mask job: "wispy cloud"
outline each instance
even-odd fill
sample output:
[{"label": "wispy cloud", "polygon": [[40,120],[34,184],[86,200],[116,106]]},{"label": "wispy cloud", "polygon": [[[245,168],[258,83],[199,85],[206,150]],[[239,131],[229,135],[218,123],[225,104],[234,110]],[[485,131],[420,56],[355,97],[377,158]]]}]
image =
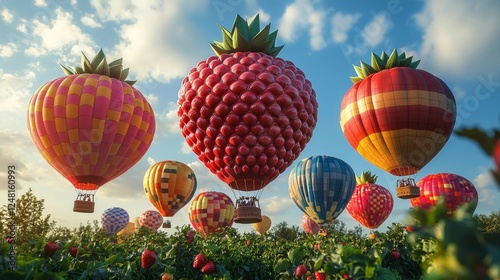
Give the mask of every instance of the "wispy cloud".
[{"label": "wispy cloud", "polygon": [[13,15],[8,9],[4,8],[1,12],[1,15],[4,22],[8,23],[12,22],[12,21],[14,17]]},{"label": "wispy cloud", "polygon": [[331,18],[331,31],[332,39],[334,43],[342,43],[346,41],[348,37],[348,33],[358,21],[361,17],[361,14],[358,13],[354,14],[345,14],[341,12],[336,12]]}]

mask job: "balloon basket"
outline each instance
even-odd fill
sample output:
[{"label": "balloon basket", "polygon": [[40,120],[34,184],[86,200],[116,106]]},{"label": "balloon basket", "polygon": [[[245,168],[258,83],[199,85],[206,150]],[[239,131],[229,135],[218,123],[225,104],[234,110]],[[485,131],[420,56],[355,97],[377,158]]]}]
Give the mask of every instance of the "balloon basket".
[{"label": "balloon basket", "polygon": [[397,187],[396,190],[397,197],[403,199],[408,199],[415,198],[420,196],[420,188],[416,186],[410,185],[407,186]]},{"label": "balloon basket", "polygon": [[74,212],[89,213],[93,213],[94,211],[95,204],[93,201],[75,200],[74,202],[74,206],[73,210]]},{"label": "balloon basket", "polygon": [[261,210],[261,209],[255,206],[240,206],[234,210],[234,213],[233,220],[235,223],[248,224],[258,223],[262,221]]},{"label": "balloon basket", "polygon": [[171,222],[168,220],[162,224],[162,228],[171,228]]}]

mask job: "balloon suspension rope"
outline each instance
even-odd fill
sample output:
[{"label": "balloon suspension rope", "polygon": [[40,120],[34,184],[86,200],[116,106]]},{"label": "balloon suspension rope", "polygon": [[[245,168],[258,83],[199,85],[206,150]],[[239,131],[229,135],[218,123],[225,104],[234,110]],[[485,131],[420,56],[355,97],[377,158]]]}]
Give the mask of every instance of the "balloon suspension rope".
[{"label": "balloon suspension rope", "polygon": [[75,189],[76,194],[77,192],[77,196],[76,200],[94,202],[94,198],[96,191],[97,190],[87,190]]}]

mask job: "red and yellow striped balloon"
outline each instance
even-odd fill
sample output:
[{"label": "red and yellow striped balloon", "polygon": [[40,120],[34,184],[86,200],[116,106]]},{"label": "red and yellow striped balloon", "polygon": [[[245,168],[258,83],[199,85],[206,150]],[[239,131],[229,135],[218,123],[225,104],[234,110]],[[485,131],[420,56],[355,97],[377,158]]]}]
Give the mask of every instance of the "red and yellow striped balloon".
[{"label": "red and yellow striped balloon", "polygon": [[452,133],[456,117],[456,106],[454,97],[451,91],[443,81],[431,74],[423,70],[406,67],[395,67],[371,74],[351,87],[342,100],[340,118],[340,124],[343,132],[348,141],[362,157],[378,167],[396,176],[406,176],[415,174],[431,160],[443,147]]},{"label": "red and yellow striped balloon", "polygon": [[394,205],[394,201],[390,191],[380,185],[372,183],[363,183],[357,185],[351,198],[346,208],[347,212],[357,221],[366,228],[371,229],[376,229],[387,219],[392,211]]},{"label": "red and yellow striped balloon", "polygon": [[181,162],[175,161],[162,161],[151,165],[146,172],[143,180],[143,184],[146,195],[150,201],[161,214],[163,217],[172,217],[193,198],[197,185],[196,177],[192,169],[187,165]]},{"label": "red and yellow striped balloon", "polygon": [[142,94],[136,89],[125,82],[99,74],[75,74],[54,79],[39,88],[31,99],[28,108],[28,129],[34,144],[47,162],[56,170],[74,185],[77,190],[94,190],[125,172],[141,159],[148,149],[153,139],[155,128],[155,121],[153,109]]},{"label": "red and yellow striped balloon", "polygon": [[442,199],[446,206],[448,216],[449,215],[453,215],[457,208],[464,203],[470,204],[472,207],[471,211],[474,211],[478,203],[478,194],[474,185],[468,180],[462,176],[450,173],[438,173],[427,175],[417,182],[417,185],[420,189],[420,197],[410,199],[411,205],[414,207],[419,207],[426,210],[436,205],[439,200]]},{"label": "red and yellow striped balloon", "polygon": [[210,191],[200,193],[194,198],[191,204],[189,214],[189,218],[192,225],[202,236],[207,236],[208,234],[223,230],[226,227],[231,227],[233,223],[234,208],[234,204],[230,197],[220,192]]}]

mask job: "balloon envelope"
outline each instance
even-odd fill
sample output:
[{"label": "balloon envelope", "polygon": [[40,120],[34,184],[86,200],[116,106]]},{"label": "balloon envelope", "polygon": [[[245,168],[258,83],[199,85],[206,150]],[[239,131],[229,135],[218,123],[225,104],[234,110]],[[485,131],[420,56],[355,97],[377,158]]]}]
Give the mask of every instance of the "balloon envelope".
[{"label": "balloon envelope", "polygon": [[472,206],[472,211],[474,211],[478,203],[478,194],[474,185],[468,180],[462,176],[450,173],[438,173],[427,175],[417,182],[417,185],[420,189],[420,196],[416,198],[410,199],[411,205],[414,207],[419,207],[426,210],[433,206],[435,206],[440,199],[443,199],[446,206],[447,212],[448,215],[452,215],[460,205],[466,203]]},{"label": "balloon envelope", "polygon": [[192,199],[197,187],[197,182],[196,177],[193,171],[190,167],[183,163],[175,161],[162,161],[151,165],[146,172],[143,180],[143,184],[145,192],[149,200],[164,217],[171,217],[173,216]]},{"label": "balloon envelope", "polygon": [[191,204],[189,212],[189,218],[192,225],[202,236],[206,236],[211,233],[221,230],[225,227],[231,227],[233,223],[234,204],[230,197],[220,192],[211,191],[199,193],[194,199]]},{"label": "balloon envelope", "polygon": [[315,221],[307,216],[307,214],[304,214],[301,221],[302,227],[305,233],[318,234],[320,227]]},{"label": "balloon envelope", "polygon": [[264,215],[262,215],[262,221],[258,223],[253,223],[253,228],[261,235],[265,234],[270,228],[271,226],[271,220],[268,216]]},{"label": "balloon envelope", "polygon": [[151,231],[155,231],[160,228],[163,222],[163,218],[162,216],[159,212],[152,210],[147,210],[140,215],[138,220],[139,224],[141,227],[145,227],[151,230]]},{"label": "balloon envelope", "polygon": [[131,236],[135,233],[135,225],[133,222],[129,222],[124,228],[117,233],[118,237],[118,243],[120,243],[125,239]]},{"label": "balloon envelope", "polygon": [[340,122],[341,128],[346,138],[353,148],[369,162],[395,176],[408,176],[416,173],[435,157],[448,140],[453,130],[456,118],[456,103],[452,92],[442,80],[423,70],[406,67],[395,67],[372,74],[352,86],[343,98],[341,105]]},{"label": "balloon envelope", "polygon": [[36,147],[48,163],[79,190],[95,190],[107,182],[117,177],[129,169],[145,154],[152,142],[155,129],[155,121],[153,109],[145,98],[138,90],[124,82],[103,75],[93,74],[82,74],[61,77],[47,83],[39,88],[31,99],[28,108],[28,130]]},{"label": "balloon envelope", "polygon": [[392,211],[394,202],[391,192],[382,186],[372,183],[364,183],[356,186],[353,194],[346,208],[346,209],[351,216],[362,225],[369,229],[374,229],[379,227],[388,217]]},{"label": "balloon envelope", "polygon": [[101,217],[101,223],[104,229],[110,234],[116,234],[121,230],[126,227],[129,222],[129,216],[127,212],[123,209],[119,207],[114,207],[106,209],[102,214]]},{"label": "balloon envelope", "polygon": [[354,190],[356,183],[355,175],[353,170],[347,163],[340,159],[334,157],[324,156],[314,156],[301,160],[291,171],[289,178],[289,192],[291,197],[297,206],[312,219],[319,224],[331,222],[344,210]]}]

